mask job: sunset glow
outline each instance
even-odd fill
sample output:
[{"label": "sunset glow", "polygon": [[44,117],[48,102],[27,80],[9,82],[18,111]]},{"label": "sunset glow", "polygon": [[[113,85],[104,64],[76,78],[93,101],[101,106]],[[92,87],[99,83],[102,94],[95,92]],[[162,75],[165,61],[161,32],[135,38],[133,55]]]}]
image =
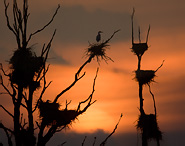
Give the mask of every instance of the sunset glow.
[{"label": "sunset glow", "polygon": [[[95,84],[95,91],[92,100],[98,100],[88,108],[86,112],[78,117],[69,127],[65,133],[73,132],[82,134],[85,133],[92,133],[102,129],[106,133],[111,133],[119,119],[122,112],[123,116],[116,132],[117,134],[136,133],[136,122],[140,113],[139,108],[139,91],[138,83],[135,78],[135,71],[137,68],[137,56],[131,52],[131,18],[132,9],[134,6],[136,10],[134,26],[136,29],[134,32],[136,42],[138,39],[138,26],[141,26],[141,38],[143,43],[145,41],[148,25],[151,24],[151,29],[148,42],[149,47],[142,58],[141,69],[146,70],[156,70],[164,60],[164,64],[156,73],[155,81],[150,84],[152,92],[155,96],[157,111],[157,117],[161,131],[165,133],[172,132],[185,132],[185,70],[185,47],[184,43],[185,37],[185,22],[184,18],[185,10],[185,2],[181,0],[177,0],[179,2],[161,2],[158,0],[149,2],[145,0],[141,2],[130,0],[123,1],[119,0],[97,1],[74,0],[62,1],[56,0],[49,2],[42,0],[38,1],[30,1],[30,11],[32,12],[30,26],[30,32],[37,29],[48,21],[58,4],[61,4],[61,9],[55,19],[54,23],[45,31],[34,38],[30,45],[39,55],[43,43],[48,41],[51,37],[55,27],[57,32],[52,44],[51,50],[48,58],[49,70],[46,76],[47,83],[53,81],[44,94],[43,99],[53,101],[56,96],[63,90],[67,88],[75,79],[75,74],[79,68],[88,58],[85,54],[90,43],[94,43],[98,31],[103,31],[102,36],[102,40],[109,38],[115,30],[121,29],[110,42],[110,45],[106,51],[106,55],[110,57],[115,62],[101,60],[100,64],[94,59],[82,69],[81,75],[85,72],[85,76],[78,81],[69,91],[59,98],[60,108],[64,109],[66,105],[66,100],[71,102],[68,106],[69,109],[77,109],[79,102],[86,100],[93,90],[93,83],[96,73],[97,68],[99,68],[98,75]],[[3,10],[4,8],[1,1],[0,8],[0,19],[2,20],[0,30],[0,51],[0,62],[8,73],[8,65],[8,61],[16,47],[14,38],[7,28]],[[147,114],[154,113],[154,109],[152,97],[149,91],[149,88],[146,84],[143,88],[144,104],[144,109]],[[7,94],[3,94],[0,99],[1,104],[5,106],[13,114],[13,105],[9,102],[10,98]],[[6,112],[0,109],[0,121],[4,122],[13,129],[12,118],[8,117]],[[35,94],[34,103],[36,103],[41,90],[36,90]],[[34,119],[38,119],[38,111],[36,111]],[[25,119],[27,120],[26,112],[23,110]],[[6,85],[10,86],[8,80],[5,80]],[[0,93],[5,91],[0,86]],[[42,21],[41,17],[45,17]]]}]

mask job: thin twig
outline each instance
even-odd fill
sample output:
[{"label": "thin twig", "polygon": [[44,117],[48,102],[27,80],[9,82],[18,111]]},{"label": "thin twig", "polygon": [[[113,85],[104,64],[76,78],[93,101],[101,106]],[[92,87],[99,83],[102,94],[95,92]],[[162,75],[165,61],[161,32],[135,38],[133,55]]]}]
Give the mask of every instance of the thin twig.
[{"label": "thin twig", "polygon": [[96,141],[96,137],[94,137],[94,139],[93,146],[95,146]]},{"label": "thin twig", "polygon": [[9,17],[7,13],[8,13],[7,10],[8,12],[9,2],[7,5],[6,0],[4,0],[5,11],[5,15],[8,28],[13,32],[16,37],[17,35],[15,31],[10,24],[9,19]]},{"label": "thin twig", "polygon": [[108,39],[103,43],[106,44],[107,43],[113,38],[116,33],[120,31],[120,29],[115,31],[114,32],[109,39]]},{"label": "thin twig", "polygon": [[9,77],[10,75],[5,73],[4,69],[3,68],[2,63],[0,63],[0,71],[1,69],[4,75]]},{"label": "thin twig", "polygon": [[38,33],[42,31],[52,23],[60,7],[60,6],[59,4],[54,14],[49,22],[44,26],[40,29],[39,29],[33,33],[31,33],[27,41],[27,43],[31,40],[32,36],[33,36]]},{"label": "thin twig", "polygon": [[133,11],[131,16],[132,26],[132,44],[134,44],[134,29],[133,22],[135,10],[133,7]]},{"label": "thin twig", "polygon": [[141,43],[140,31],[140,26],[138,30],[139,32],[139,43]]},{"label": "thin twig", "polygon": [[62,146],[67,143],[66,141],[61,144],[58,146]]},{"label": "thin twig", "polygon": [[[93,84],[93,89],[91,94],[86,100],[79,103],[77,110],[78,113],[79,111],[79,115],[80,114],[86,111],[89,106],[96,102],[96,100],[92,102],[91,102],[93,94],[94,94],[95,90],[95,84],[99,69],[98,67],[96,73]],[[81,104],[85,103],[89,100],[88,104],[82,111],[80,110]]]},{"label": "thin twig", "polygon": [[67,99],[66,102],[66,109],[65,107],[66,111],[68,106],[72,101],[71,99],[70,102],[67,102]]},{"label": "thin twig", "polygon": [[84,146],[85,141],[87,137],[88,136],[85,136],[82,143],[82,146]]},{"label": "thin twig", "polygon": [[118,122],[115,127],[113,131],[112,130],[112,134],[111,132],[106,139],[99,145],[101,146],[105,146],[105,145],[107,141],[115,132],[118,126],[121,119],[123,115],[121,113],[121,115]]},{"label": "thin twig", "polygon": [[165,60],[163,60],[162,64],[157,68],[155,72],[156,72],[162,67]]},{"label": "thin twig", "polygon": [[9,93],[3,92],[1,92],[0,95],[7,94]]},{"label": "thin twig", "polygon": [[149,26],[146,39],[146,42],[147,44],[148,40],[150,29],[150,24]]},{"label": "thin twig", "polygon": [[9,115],[13,118],[14,118],[13,114],[10,113],[4,106],[0,104],[0,107]]},{"label": "thin twig", "polygon": [[152,93],[151,88],[149,83],[148,82],[149,91],[152,96],[154,104],[155,117],[157,114],[156,106],[154,94]]},{"label": "thin twig", "polygon": [[7,128],[1,123],[0,124],[0,129],[1,127],[4,131],[8,139],[8,144],[9,146],[13,146],[10,134],[7,132],[11,132],[9,133],[13,134],[15,133],[11,130]]},{"label": "thin twig", "polygon": [[72,84],[65,89],[56,96],[53,102],[56,103],[59,97],[61,96],[67,91],[73,87],[77,82],[79,80],[83,77],[84,77],[85,73],[86,72],[82,73],[84,74],[79,77],[79,75],[81,71],[85,66],[87,63],[90,63],[93,57],[94,56],[90,56],[88,60],[81,66],[75,75],[75,79]]}]

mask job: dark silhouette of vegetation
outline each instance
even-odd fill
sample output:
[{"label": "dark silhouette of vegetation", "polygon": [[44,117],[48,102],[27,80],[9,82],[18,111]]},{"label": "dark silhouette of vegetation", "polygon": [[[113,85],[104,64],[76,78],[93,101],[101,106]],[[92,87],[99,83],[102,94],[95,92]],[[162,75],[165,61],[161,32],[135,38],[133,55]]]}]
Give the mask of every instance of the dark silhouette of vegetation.
[{"label": "dark silhouette of vegetation", "polygon": [[[14,113],[10,113],[3,105],[0,105],[1,108],[12,118],[14,125],[13,124],[14,130],[8,128],[0,121],[0,128],[3,129],[7,136],[8,140],[8,144],[11,146],[12,142],[11,135],[13,135],[15,139],[15,146],[35,146],[33,145],[41,146],[45,146],[46,144],[56,132],[59,132],[69,126],[77,117],[85,112],[97,100],[93,100],[93,95],[95,91],[95,84],[97,77],[99,68],[97,69],[96,74],[94,78],[92,90],[91,94],[83,101],[79,102],[76,109],[71,110],[67,108],[71,102],[66,102],[66,106],[64,109],[60,109],[60,104],[58,100],[61,96],[69,90],[81,79],[85,76],[85,72],[81,74],[82,71],[85,66],[92,61],[93,58],[97,58],[97,62],[99,63],[101,59],[106,60],[113,60],[106,55],[106,50],[109,45],[110,41],[113,37],[119,30],[114,32],[110,38],[103,42],[99,42],[92,44],[90,44],[87,50],[87,55],[88,59],[81,65],[75,75],[74,81],[65,89],[60,92],[56,96],[53,101],[48,100],[46,101],[43,100],[44,93],[51,83],[51,80],[48,84],[46,80],[46,75],[49,69],[49,66],[46,61],[56,32],[55,30],[50,40],[47,44],[44,44],[40,55],[36,55],[36,54],[32,49],[29,44],[30,40],[37,34],[41,32],[49,26],[53,21],[60,7],[59,4],[57,8],[51,19],[48,23],[41,28],[30,34],[28,34],[28,21],[29,17],[28,6],[28,0],[23,0],[23,6],[21,10],[17,4],[17,0],[13,0],[13,24],[10,23],[8,12],[9,4],[4,0],[5,14],[7,25],[10,31],[14,34],[17,43],[17,47],[9,61],[10,71],[8,74],[3,68],[2,64],[0,64],[0,69],[2,73],[0,76],[0,84],[6,92],[1,92],[0,94],[10,94],[14,109]],[[37,121],[34,120],[33,113],[38,110],[40,119]],[[26,121],[24,116],[21,112],[22,107],[27,111],[27,117],[28,121]],[[36,90],[41,90],[40,94],[37,98],[33,96]],[[8,78],[10,86],[6,86],[4,82],[4,78]],[[110,136],[116,131],[117,125],[113,132],[104,142],[105,143]],[[36,134],[35,130],[38,129],[38,136],[34,135]],[[34,100],[37,100],[35,105]],[[83,108],[80,106],[84,104]],[[62,145],[66,143],[65,141]]]},{"label": "dark silhouette of vegetation", "polygon": [[[100,146],[105,146],[108,140],[115,132],[120,122],[123,115],[121,113],[121,115],[115,127],[111,133],[104,139],[106,140],[103,140],[100,144]],[[87,137],[86,135],[83,140],[82,145],[83,146],[85,145],[85,141]],[[96,142],[96,137],[94,137],[94,139],[93,146],[95,146]]]},{"label": "dark silhouette of vegetation", "polygon": [[[158,123],[157,120],[157,113],[155,100],[154,95],[151,90],[150,83],[154,81],[155,74],[158,70],[158,69],[162,67],[163,63],[161,65],[157,70],[141,70],[141,60],[143,55],[148,49],[148,43],[147,45],[149,35],[150,27],[149,25],[149,27],[147,35],[146,42],[142,43],[140,37],[140,27],[139,30],[139,43],[135,43],[134,40],[134,29],[133,31],[134,26],[133,22],[135,10],[133,8],[133,13],[131,18],[132,22],[132,47],[131,49],[133,53],[137,56],[138,60],[138,67],[136,71],[135,72],[135,78],[139,85],[139,93],[140,109],[139,107],[140,113],[136,127],[137,127],[137,129],[141,131],[142,139],[142,146],[148,146],[148,140],[151,139],[155,139],[157,142],[157,146],[160,146],[160,141],[162,138],[162,133],[159,129]],[[143,101],[144,101],[143,94],[143,85],[148,85],[150,94],[151,94],[153,99],[154,105],[154,114],[146,114],[144,110],[144,106]]]}]

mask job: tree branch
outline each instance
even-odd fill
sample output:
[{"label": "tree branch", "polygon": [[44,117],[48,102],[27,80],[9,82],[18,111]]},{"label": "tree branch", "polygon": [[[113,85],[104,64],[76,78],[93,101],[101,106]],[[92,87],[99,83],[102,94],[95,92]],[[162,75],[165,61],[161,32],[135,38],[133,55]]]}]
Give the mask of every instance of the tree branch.
[{"label": "tree branch", "polygon": [[4,75],[5,76],[9,77],[10,75],[5,73],[4,69],[3,68],[2,63],[0,63],[0,71],[1,69]]},{"label": "tree branch", "polygon": [[108,39],[103,43],[106,44],[107,43],[113,38],[116,33],[120,31],[120,29],[115,31],[114,32],[109,39]]},{"label": "tree branch", "polygon": [[82,143],[82,146],[84,146],[85,141],[87,137],[88,136],[85,136]]},{"label": "tree branch", "polygon": [[60,96],[64,94],[64,93],[70,89],[75,85],[77,81],[81,79],[85,74],[85,72],[83,73],[84,74],[79,77],[79,75],[81,71],[87,63],[90,63],[93,57],[94,56],[90,56],[88,60],[82,65],[76,73],[75,75],[75,79],[71,85],[69,86],[56,96],[53,102],[56,103]]},{"label": "tree branch", "polygon": [[[100,68],[97,68],[96,75],[94,79],[93,85],[93,89],[92,92],[88,98],[84,101],[80,102],[76,111],[79,112],[79,115],[85,112],[88,108],[90,106],[96,102],[96,100],[92,102],[91,103],[93,95],[95,91],[95,84],[99,69]],[[80,108],[81,104],[86,103],[89,99],[88,105],[87,103],[86,108],[85,106],[83,110],[80,110]]]},{"label": "tree branch", "polygon": [[163,60],[162,64],[157,68],[155,72],[156,72],[162,67],[165,60]]},{"label": "tree branch", "polygon": [[151,94],[153,99],[154,105],[154,107],[155,117],[157,114],[156,106],[154,94],[152,93],[151,88],[149,83],[146,85],[148,85],[150,94]]},{"label": "tree branch", "polygon": [[[4,85],[3,81],[3,79],[1,83],[0,83],[2,86],[11,97],[13,97],[13,93],[12,95],[8,88]],[[0,78],[1,81],[2,77],[1,75],[0,75],[1,80]]]},{"label": "tree branch", "polygon": [[27,41],[27,43],[31,40],[32,36],[33,36],[38,33],[42,31],[52,23],[60,7],[60,6],[59,4],[54,14],[49,22],[44,26],[40,29],[39,29],[33,33],[31,33]]},{"label": "tree branch", "polygon": [[9,115],[13,118],[14,118],[13,114],[10,113],[4,106],[0,104],[0,107]]},{"label": "tree branch", "polygon": [[8,132],[11,132],[9,133],[13,134],[15,133],[11,130],[7,128],[1,123],[0,124],[0,128],[3,129],[8,139],[8,142],[9,146],[13,146],[12,142],[11,137]]},{"label": "tree branch", "polygon": [[17,35],[15,31],[10,24],[9,19],[9,17],[7,13],[9,12],[7,12],[9,5],[9,4],[10,3],[6,4],[6,0],[4,0],[5,12],[6,20],[8,28],[13,32],[16,37]]},{"label": "tree branch", "polygon": [[58,146],[62,146],[67,143],[66,141],[61,144]]},{"label": "tree branch", "polygon": [[121,119],[123,115],[121,114],[120,118],[113,131],[112,130],[112,134],[111,132],[106,139],[99,145],[101,146],[105,146],[105,145],[107,141],[115,132],[118,126]]},{"label": "tree branch", "polygon": [[95,146],[96,141],[96,137],[94,137],[94,139],[93,146]]}]

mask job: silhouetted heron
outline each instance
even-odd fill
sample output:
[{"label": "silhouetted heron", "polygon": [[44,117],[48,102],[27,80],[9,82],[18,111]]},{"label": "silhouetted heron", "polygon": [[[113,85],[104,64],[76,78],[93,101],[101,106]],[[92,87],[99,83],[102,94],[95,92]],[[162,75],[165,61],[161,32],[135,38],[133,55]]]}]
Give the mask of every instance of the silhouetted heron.
[{"label": "silhouetted heron", "polygon": [[99,31],[97,37],[96,35],[96,40],[98,43],[101,39],[101,33],[104,33],[101,31]]}]

